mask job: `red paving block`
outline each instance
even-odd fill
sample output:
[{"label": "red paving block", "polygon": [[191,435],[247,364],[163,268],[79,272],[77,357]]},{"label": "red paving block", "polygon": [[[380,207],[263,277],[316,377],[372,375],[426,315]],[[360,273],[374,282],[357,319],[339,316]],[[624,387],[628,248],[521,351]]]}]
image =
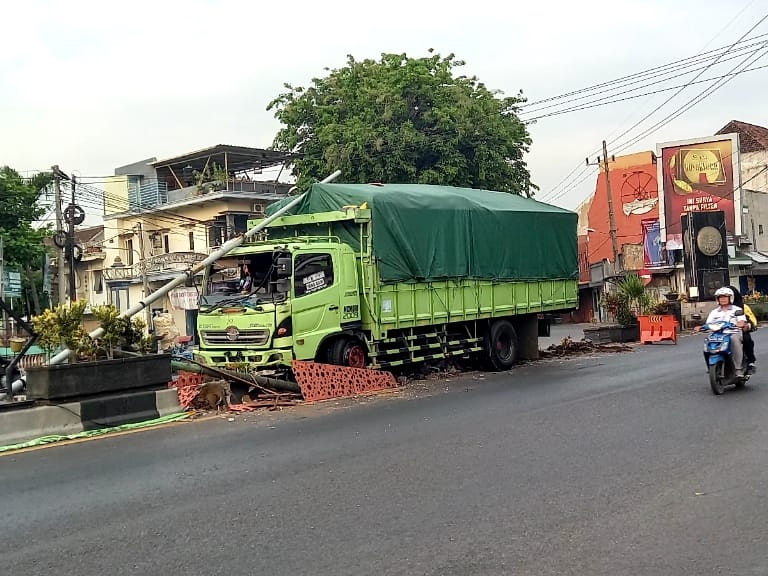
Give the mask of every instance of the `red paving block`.
[{"label": "red paving block", "polygon": [[397,382],[395,378],[390,372],[373,370],[362,368],[354,368],[302,361],[294,361],[292,365],[294,374],[301,390],[305,401],[310,402],[334,398],[350,397],[397,387]]},{"label": "red paving block", "polygon": [[191,407],[196,399],[200,389],[204,380],[204,375],[185,371],[179,371],[177,380],[169,383],[169,387],[176,387],[180,405],[185,408]]}]

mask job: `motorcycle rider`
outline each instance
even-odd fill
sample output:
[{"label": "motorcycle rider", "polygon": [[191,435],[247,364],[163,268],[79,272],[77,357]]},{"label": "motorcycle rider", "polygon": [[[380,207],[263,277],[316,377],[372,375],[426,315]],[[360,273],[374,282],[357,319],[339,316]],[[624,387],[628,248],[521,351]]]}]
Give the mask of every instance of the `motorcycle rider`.
[{"label": "motorcycle rider", "polygon": [[[716,290],[715,295],[718,305],[715,309],[711,311],[706,320],[706,325],[721,322],[730,322],[736,325],[737,328],[724,330],[730,335],[731,351],[737,377],[744,377],[743,366],[744,355],[743,346],[743,328],[747,325],[747,320],[742,309],[733,304],[734,298],[734,293],[729,287],[722,287]],[[693,330],[699,332],[702,327],[697,325]]]},{"label": "motorcycle rider", "polygon": [[738,307],[742,308],[747,319],[747,324],[744,329],[743,340],[743,347],[745,360],[750,368],[754,368],[756,362],[756,358],[754,352],[754,341],[751,334],[758,328],[757,318],[749,306],[744,300],[738,289],[731,285],[729,288],[733,291],[734,295],[733,304]]}]

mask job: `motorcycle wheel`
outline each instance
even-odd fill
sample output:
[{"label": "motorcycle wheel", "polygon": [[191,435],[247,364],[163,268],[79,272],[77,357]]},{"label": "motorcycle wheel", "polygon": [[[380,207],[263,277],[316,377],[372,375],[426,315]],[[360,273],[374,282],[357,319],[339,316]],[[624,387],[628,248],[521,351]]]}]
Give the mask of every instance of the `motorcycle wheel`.
[{"label": "motorcycle wheel", "polygon": [[710,384],[712,392],[716,395],[720,395],[724,393],[724,389],[722,371],[723,373],[724,366],[722,362],[717,364],[709,367],[709,376]]}]

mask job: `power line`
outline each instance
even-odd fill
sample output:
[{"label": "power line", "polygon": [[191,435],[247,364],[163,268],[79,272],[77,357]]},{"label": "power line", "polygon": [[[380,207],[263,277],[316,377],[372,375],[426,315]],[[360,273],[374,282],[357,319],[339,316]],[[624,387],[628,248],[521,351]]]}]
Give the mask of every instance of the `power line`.
[{"label": "power line", "polygon": [[[576,184],[566,184],[571,175],[584,165],[580,163],[576,167],[570,174],[563,179],[547,194],[542,198],[542,201],[552,201],[563,196],[572,190],[581,183],[584,179],[579,180]],[[663,102],[657,106],[649,113],[644,116],[629,128],[609,141],[609,145],[613,145],[616,141],[629,133],[662,108],[684,90],[688,86],[684,86]],[[758,26],[768,17],[767,14],[738,39],[733,43],[712,62],[709,67],[713,66],[717,62],[735,46],[740,43]],[[705,72],[707,67],[696,76],[689,81],[689,83],[694,81]],[[592,156],[600,152],[599,148],[586,156]],[[723,49],[717,49],[708,53],[721,51]],[[761,35],[756,38],[761,38],[766,35]],[[716,37],[723,31],[722,30],[714,37]]]},{"label": "power line", "polygon": [[612,145],[644,122],[687,88],[691,82],[696,80],[707,70],[717,63],[723,55],[724,55],[741,41],[768,18],[768,13],[755,24],[725,51],[687,83],[680,88],[672,95],[661,104],[657,106],[649,113],[644,116],[636,123],[608,143]]},{"label": "power line", "polygon": [[[587,93],[577,97],[569,98],[562,102],[557,102],[537,107],[531,110],[529,105],[523,105],[522,115],[531,114],[592,98],[602,94],[609,94],[601,98],[597,98],[589,102],[598,102],[655,85],[660,84],[696,71],[702,71],[708,69],[711,65],[692,68],[689,63],[648,77],[639,79],[595,92],[586,91]],[[764,42],[755,42],[741,47],[731,53],[730,57],[719,60],[721,64],[737,58],[748,49],[761,46]],[[526,119],[525,122],[531,122],[540,117]],[[761,38],[768,35],[764,34],[755,38]],[[627,88],[638,84],[642,85],[627,89]]]},{"label": "power line", "polygon": [[[559,95],[521,104],[521,108],[533,107],[541,104],[566,98],[618,84],[625,84],[629,81],[651,75],[656,75],[663,71],[682,66],[689,66],[709,59],[721,52],[720,57],[731,51],[736,46],[745,42],[750,42],[768,36],[768,32],[751,38],[744,38],[757,26],[755,26],[737,41],[732,44],[720,47],[706,52],[702,52],[692,56],[680,59],[608,81],[565,93]],[[739,49],[745,49],[745,47]]]},{"label": "power line", "polygon": [[[642,132],[624,144],[619,146],[616,152],[620,152],[633,145],[646,136],[651,134],[681,115],[705,99],[737,76],[741,72],[734,74],[729,74],[724,77],[713,85],[708,87],[686,103],[664,118]],[[762,54],[756,53],[749,56],[731,70],[731,72],[735,71],[740,65],[748,66],[763,57],[768,53],[764,51]],[[768,47],[768,41],[765,41],[763,50]],[[751,58],[753,62],[748,62]],[[767,14],[764,19],[768,18]]]},{"label": "power line", "polygon": [[[768,65],[763,65],[742,70],[741,71],[699,80],[682,85],[667,87],[652,91],[616,99],[612,100],[607,99],[623,94],[621,93],[596,100],[592,103],[588,103],[564,109],[551,112],[538,116],[527,119],[526,122],[532,122],[541,119],[572,112],[585,110],[621,102],[642,97],[661,93],[678,88],[719,80],[730,76],[734,76],[753,71],[768,68]],[[639,87],[623,93],[627,93],[643,88]]]}]

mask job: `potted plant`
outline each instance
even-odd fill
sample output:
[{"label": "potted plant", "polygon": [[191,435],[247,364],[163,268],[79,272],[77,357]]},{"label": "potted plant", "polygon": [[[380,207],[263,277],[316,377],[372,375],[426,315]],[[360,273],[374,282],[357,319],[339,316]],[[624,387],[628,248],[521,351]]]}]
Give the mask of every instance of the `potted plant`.
[{"label": "potted plant", "polygon": [[651,304],[651,299],[641,278],[636,274],[629,274],[616,284],[616,291],[607,293],[601,298],[601,303],[616,323],[612,326],[584,329],[585,338],[598,342],[631,342],[639,340],[640,334],[638,316],[644,314]]},{"label": "potted plant", "polygon": [[154,338],[144,335],[144,322],[140,319],[122,318],[116,308],[111,305],[95,307],[93,313],[104,329],[104,334],[96,339],[90,337],[82,323],[86,302],[79,301],[47,310],[31,320],[38,335],[38,343],[50,357],[64,345],[71,350],[69,363],[50,366],[35,367],[27,369],[27,398],[32,399],[43,399],[48,400],[83,396],[105,392],[112,392],[167,384],[171,379],[170,355],[150,354]]}]

